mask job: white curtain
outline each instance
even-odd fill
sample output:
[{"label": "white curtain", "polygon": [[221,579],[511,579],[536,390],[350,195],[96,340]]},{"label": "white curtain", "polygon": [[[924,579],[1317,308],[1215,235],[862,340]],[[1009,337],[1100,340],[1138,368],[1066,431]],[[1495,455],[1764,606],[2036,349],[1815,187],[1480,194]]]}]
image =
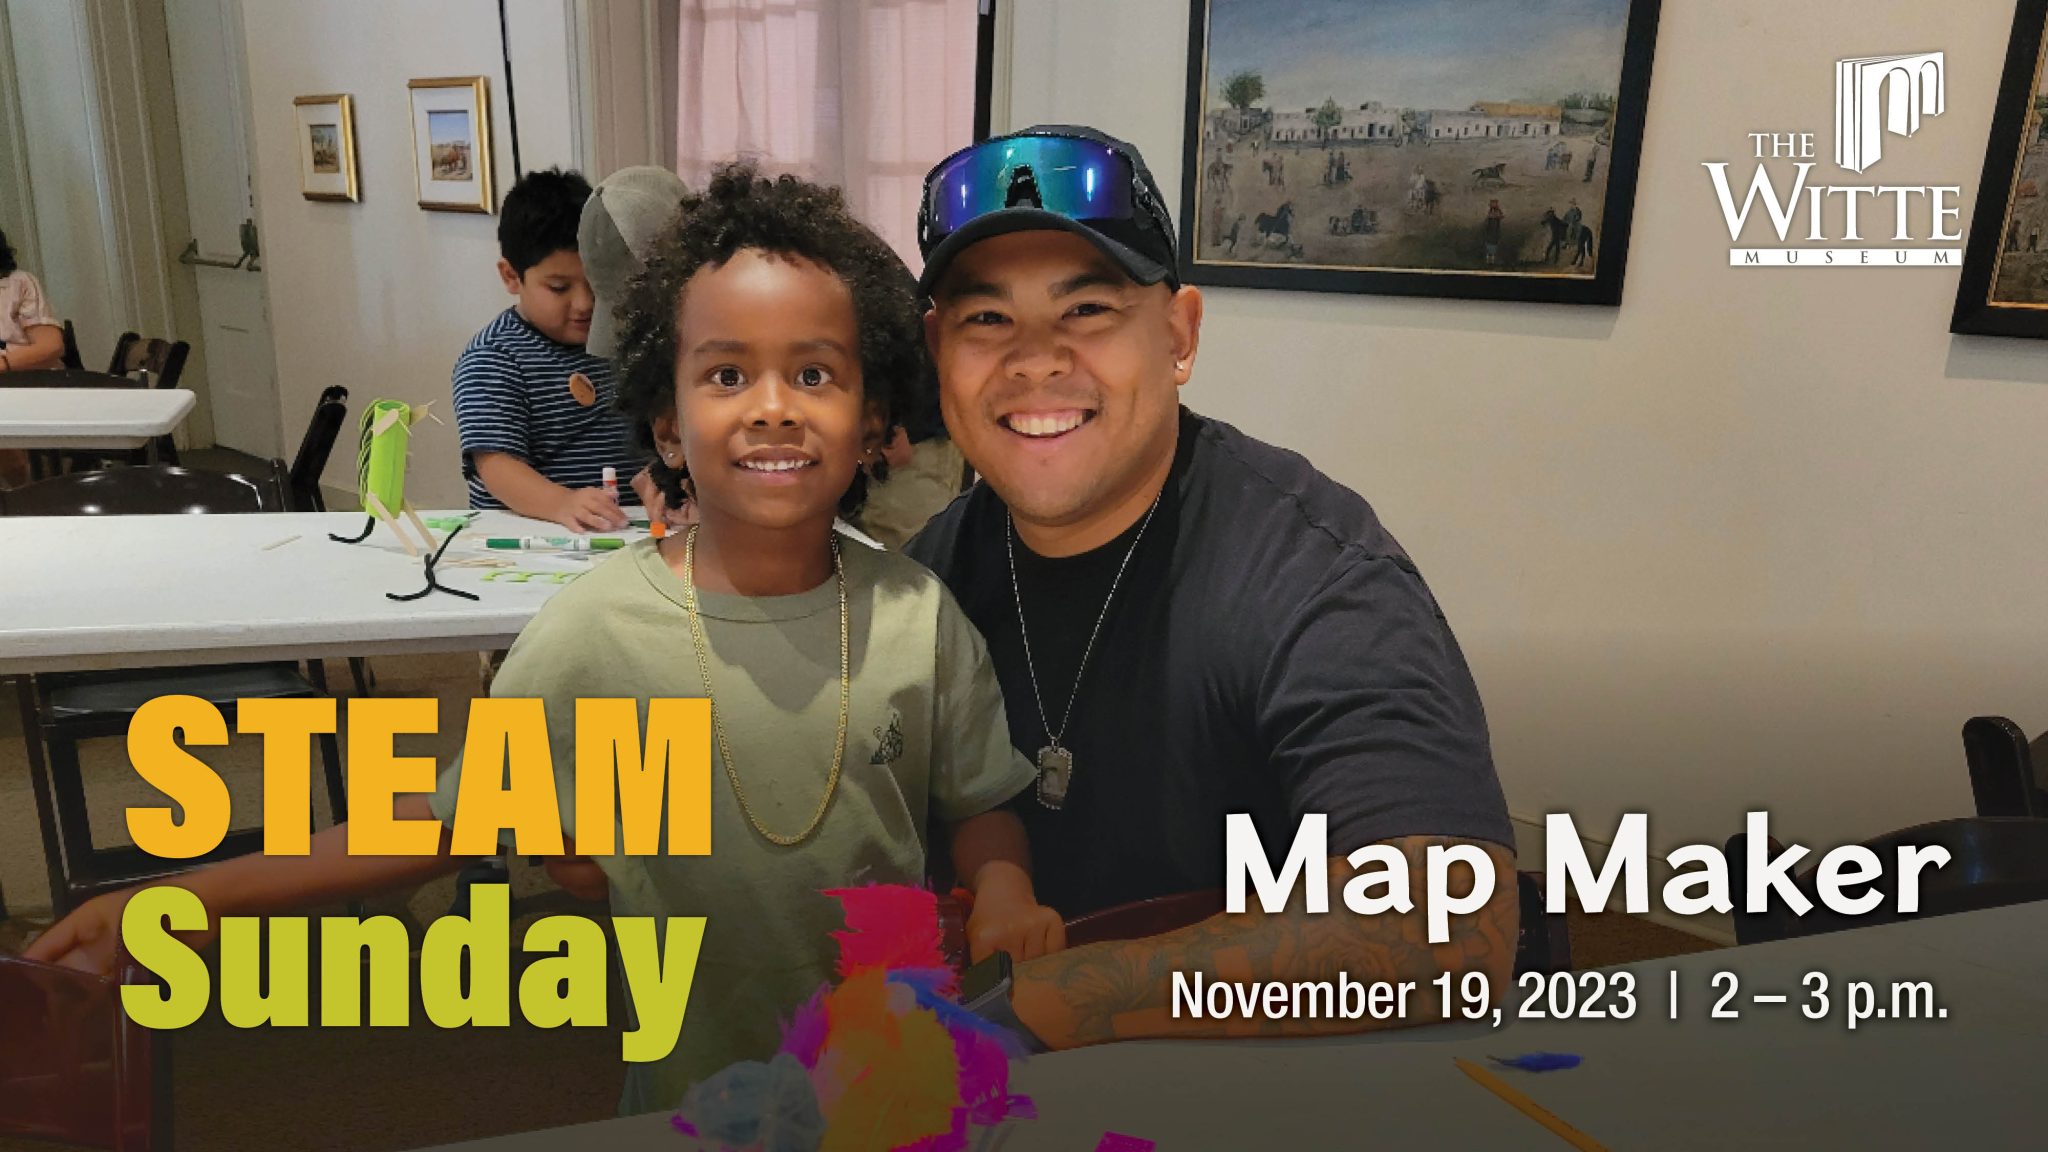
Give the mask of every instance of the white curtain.
[{"label": "white curtain", "polygon": [[915,271],[920,268],[914,225],[923,176],[934,163],[972,141],[977,52],[978,0],[681,0],[678,53],[677,170],[693,188],[701,188],[716,165],[739,156],[753,159],[769,170],[843,187],[854,212],[890,242]]}]

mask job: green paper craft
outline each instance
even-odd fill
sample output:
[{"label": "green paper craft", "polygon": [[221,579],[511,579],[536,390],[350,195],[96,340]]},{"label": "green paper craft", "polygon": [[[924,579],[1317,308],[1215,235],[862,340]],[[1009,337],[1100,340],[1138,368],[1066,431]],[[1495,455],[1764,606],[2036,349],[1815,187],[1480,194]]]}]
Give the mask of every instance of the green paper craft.
[{"label": "green paper craft", "polygon": [[[383,399],[372,402],[361,417],[358,459],[358,494],[363,508],[375,519],[388,524],[410,556],[433,551],[437,542],[432,532],[404,496],[411,426],[424,418],[437,419],[430,414],[430,403],[415,407],[402,401]],[[405,529],[406,522],[418,533],[421,542],[417,546]]]},{"label": "green paper craft", "polygon": [[[466,599],[477,600],[477,594],[439,584],[435,571],[438,561],[468,520],[456,520],[438,544],[432,530],[405,498],[404,489],[411,426],[424,418],[433,418],[426,403],[415,407],[401,401],[382,399],[370,403],[361,420],[357,474],[359,499],[368,516],[362,532],[352,538],[330,533],[329,539],[346,544],[361,543],[371,535],[379,521],[388,525],[410,557],[425,559],[426,586],[410,594],[385,593],[388,599],[401,602],[418,600],[438,590]],[[419,535],[417,544],[408,532],[407,525]]]}]

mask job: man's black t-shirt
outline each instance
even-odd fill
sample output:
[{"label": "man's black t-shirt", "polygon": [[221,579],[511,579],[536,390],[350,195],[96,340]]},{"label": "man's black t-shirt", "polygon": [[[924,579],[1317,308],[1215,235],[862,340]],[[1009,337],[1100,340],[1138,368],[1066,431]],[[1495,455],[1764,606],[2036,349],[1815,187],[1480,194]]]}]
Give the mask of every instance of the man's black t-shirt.
[{"label": "man's black t-shirt", "polygon": [[[1012,743],[1034,761],[1074,698],[1062,744],[1074,757],[1065,806],[1051,811],[1028,790],[1015,804],[1029,832],[1038,899],[1069,917],[1135,900],[1224,885],[1224,816],[1251,812],[1270,857],[1285,855],[1302,815],[1327,813],[1331,855],[1402,835],[1438,835],[1513,843],[1479,698],[1462,653],[1418,572],[1363,499],[1319,473],[1299,455],[1253,440],[1228,425],[1182,410],[1175,462],[1151,523],[1082,556],[1048,560],[1012,538],[1005,506],[984,483],[933,519],[906,550],[941,576],[985,638],[1004,693]],[[1076,670],[1116,573],[1135,539],[1137,543],[1075,692]],[[1027,667],[1007,546],[1013,544],[1032,657]],[[1044,718],[1033,695],[1032,666],[1042,695]]]}]

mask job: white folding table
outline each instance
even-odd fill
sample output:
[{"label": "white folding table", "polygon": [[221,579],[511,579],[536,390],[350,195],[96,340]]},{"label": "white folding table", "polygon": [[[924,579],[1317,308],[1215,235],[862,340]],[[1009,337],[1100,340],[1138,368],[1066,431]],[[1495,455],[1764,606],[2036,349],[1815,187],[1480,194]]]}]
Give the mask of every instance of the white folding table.
[{"label": "white folding table", "polygon": [[144,447],[175,429],[193,408],[196,394],[184,389],[0,387],[0,449],[132,449]]},{"label": "white folding table", "polygon": [[[425,583],[423,558],[409,556],[383,524],[362,544],[335,543],[329,534],[356,535],[367,521],[362,513],[0,518],[0,674],[506,648],[545,601],[566,585],[542,578],[519,582],[485,569],[450,564],[485,557],[485,537],[565,535],[559,525],[488,511],[462,531],[439,568],[440,583],[478,595],[473,601],[439,591],[404,603],[386,597],[419,591]],[[609,554],[490,553],[516,572],[577,573]],[[458,513],[424,512],[433,519]]]}]

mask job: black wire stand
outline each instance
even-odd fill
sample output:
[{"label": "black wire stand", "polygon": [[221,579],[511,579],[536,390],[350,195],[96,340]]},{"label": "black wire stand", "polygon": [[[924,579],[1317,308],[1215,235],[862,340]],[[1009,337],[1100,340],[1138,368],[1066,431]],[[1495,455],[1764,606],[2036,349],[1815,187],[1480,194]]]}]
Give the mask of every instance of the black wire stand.
[{"label": "black wire stand", "polygon": [[[421,590],[408,594],[386,593],[388,600],[407,602],[421,599],[436,591],[443,592],[473,601],[480,601],[480,597],[473,593],[447,586],[439,581],[436,570],[438,563],[461,530],[468,525],[463,524],[450,531],[441,544],[428,555],[424,564],[426,584]],[[353,537],[346,537],[336,534],[328,534],[332,541],[348,544],[361,543],[370,536],[377,524],[377,518],[373,515],[368,517],[364,531]]]}]

